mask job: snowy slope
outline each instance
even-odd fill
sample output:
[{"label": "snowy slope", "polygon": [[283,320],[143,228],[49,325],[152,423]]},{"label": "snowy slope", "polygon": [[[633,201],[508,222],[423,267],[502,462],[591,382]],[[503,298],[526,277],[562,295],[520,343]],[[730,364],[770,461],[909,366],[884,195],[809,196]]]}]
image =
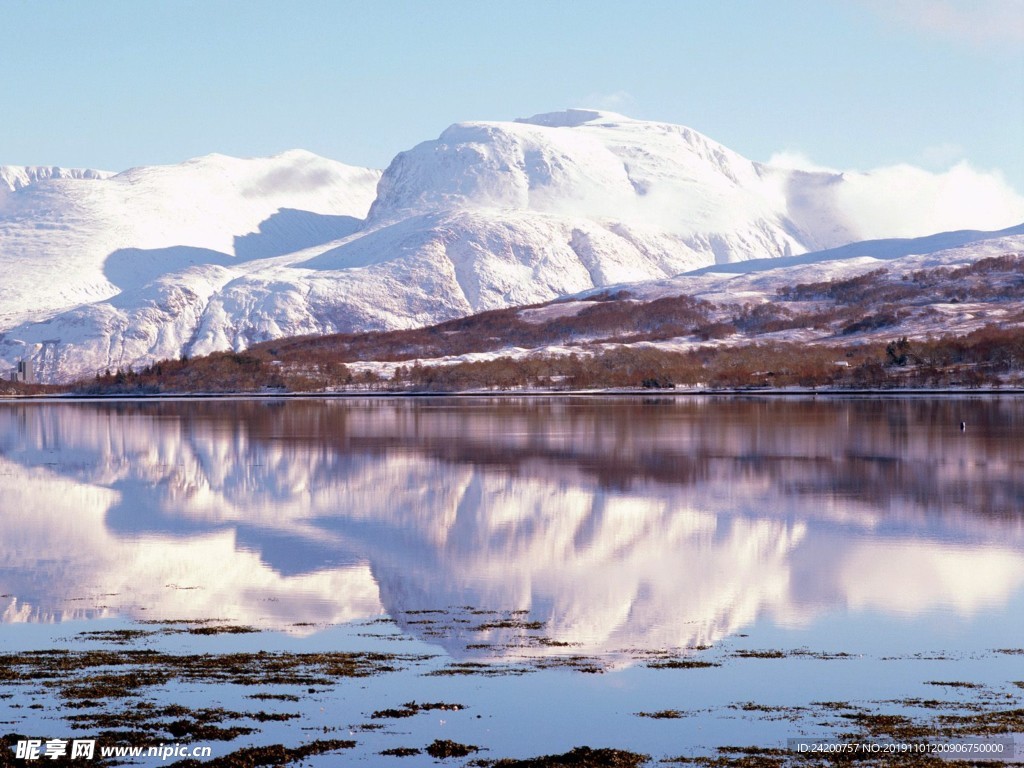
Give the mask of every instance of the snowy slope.
[{"label": "snowy slope", "polygon": [[780,290],[799,284],[847,279],[880,268],[897,277],[922,269],[965,266],[985,258],[1024,253],[1024,224],[1010,229],[987,233],[959,231],[900,241],[868,241],[779,261],[775,266],[768,259],[751,262],[752,269],[736,269],[744,265],[727,265],[702,269],[666,280],[640,284],[630,284],[629,290],[634,295],[648,299],[666,295],[688,294],[712,301],[748,300],[757,301],[775,300]]},{"label": "snowy slope", "polygon": [[1017,226],[993,232],[973,230],[960,230],[940,233],[918,238],[895,238],[856,242],[830,249],[785,258],[767,259],[756,259],[725,265],[713,265],[695,270],[687,274],[693,276],[707,274],[746,274],[768,270],[837,261],[842,262],[862,257],[867,257],[878,260],[894,260],[907,256],[937,253],[943,251],[952,251],[988,241],[997,249],[1004,247],[1013,251],[1015,241],[1002,239],[1024,235],[1024,223]]},{"label": "snowy slope", "polygon": [[71,179],[102,179],[115,175],[109,172],[90,169],[72,169],[56,167],[22,166],[0,166],[0,196],[21,189],[39,181],[48,180]]},{"label": "snowy slope", "polygon": [[[294,239],[305,235],[308,244],[332,240],[355,229],[353,219],[362,219],[372,201],[379,172],[348,166],[295,150],[273,158],[244,160],[211,154],[179,165],[133,169],[114,176],[103,172],[13,168],[0,169],[4,192],[0,192],[0,264],[6,277],[0,285],[0,330],[17,322],[40,319],[81,304],[106,299],[140,286],[155,276],[175,272],[190,264],[268,255],[268,241],[277,240],[278,252],[296,250]],[[304,212],[294,218],[290,233],[277,221],[292,210]],[[140,257],[128,249],[163,252]],[[220,255],[192,252],[187,249],[203,249]]]},{"label": "snowy slope", "polygon": [[[267,159],[242,160],[212,155],[174,166],[135,169],[112,177],[100,172],[5,168],[0,175],[0,266],[7,278],[0,283],[0,372],[27,356],[46,380],[59,380],[104,369],[249,345],[279,336],[414,327],[489,309],[541,302],[611,284],[661,280],[699,268],[767,258],[800,259],[804,253],[873,237],[901,236],[931,221],[932,197],[908,195],[899,224],[881,226],[858,202],[872,186],[869,175],[798,171],[751,162],[689,128],[588,110],[568,110],[511,122],[456,123],[439,136],[397,156],[383,175],[296,151]],[[964,221],[951,217],[950,226],[990,227],[986,216]],[[1024,206],[1017,217],[996,226],[1024,220]]]},{"label": "snowy slope", "polygon": [[[992,257],[1024,257],[1024,224],[992,233],[959,231],[906,240],[867,241],[787,259],[765,260],[705,268],[663,280],[638,282],[589,291],[542,306],[519,311],[520,317],[532,323],[578,315],[594,303],[595,294],[628,292],[628,301],[640,303],[684,295],[712,303],[719,320],[727,320],[741,306],[769,303],[798,317],[837,303],[828,301],[808,302],[784,295],[796,286],[846,280],[868,273],[876,273],[877,297],[857,306],[861,317],[876,315],[892,300],[882,296],[887,285],[914,283],[914,274],[924,270],[963,268]],[[901,305],[902,315],[897,322],[857,332],[837,332],[836,324],[817,326],[814,321],[778,332],[737,333],[719,340],[720,344],[742,344],[757,341],[821,341],[855,343],[905,336],[915,339],[952,334],[967,334],[989,325],[1020,328],[1024,322],[1024,308],[1011,289],[979,301],[962,300],[956,294],[972,292],[971,280],[996,290],[1002,284],[993,282],[992,275],[981,275],[944,285],[939,297],[923,301],[926,291]],[[709,343],[705,337],[688,336],[653,342],[649,345],[683,352]],[[581,347],[558,344],[537,349],[511,351],[512,355],[580,353]],[[460,356],[437,362],[489,359],[497,353]],[[1011,276],[1018,293],[1024,274]],[[608,345],[597,343],[588,348],[595,350]]]},{"label": "snowy slope", "polygon": [[[1024,329],[1024,274],[1019,265],[1024,256],[1024,225],[993,233],[960,231],[901,241],[871,241],[786,259],[770,259],[706,268],[664,279],[606,286],[506,313],[504,338],[491,338],[494,317],[468,318],[456,336],[430,334],[396,345],[394,337],[340,346],[356,372],[372,372],[388,379],[411,359],[428,366],[493,360],[586,354],[618,348],[623,344],[680,352],[713,344],[732,346],[772,342],[824,343],[850,345],[888,341],[901,336],[916,339],[952,334],[965,335],[986,327]],[[831,281],[845,281],[872,273],[860,299],[829,297],[820,289]],[[770,304],[772,317],[788,319],[775,328],[742,322],[747,309]],[[680,326],[670,301],[675,297],[687,297],[705,304]],[[699,326],[715,323],[733,328],[712,338],[699,332]],[[887,318],[884,322],[864,323],[860,329],[848,327],[865,318]],[[950,278],[949,272],[963,269],[971,273]],[[669,300],[669,306],[656,309],[655,302]],[[657,320],[666,320],[670,332],[659,326]],[[525,334],[523,324],[535,327]],[[617,326],[606,321],[617,317]]]}]

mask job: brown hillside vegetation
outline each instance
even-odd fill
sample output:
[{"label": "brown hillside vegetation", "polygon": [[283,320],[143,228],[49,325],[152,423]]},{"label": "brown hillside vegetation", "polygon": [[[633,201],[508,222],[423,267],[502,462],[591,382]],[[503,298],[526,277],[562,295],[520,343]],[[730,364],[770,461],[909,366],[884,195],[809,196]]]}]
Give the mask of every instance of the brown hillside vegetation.
[{"label": "brown hillside vegetation", "polygon": [[144,394],[198,392],[318,391],[322,390],[425,391],[447,392],[480,389],[544,388],[558,390],[597,388],[669,388],[679,386],[722,388],[751,387],[838,387],[843,388],[968,387],[1024,384],[1024,330],[988,327],[964,337],[947,336],[914,343],[902,338],[879,344],[841,345],[790,343],[756,343],[729,347],[706,345],[687,352],[671,352],[647,346],[622,345],[593,352],[563,355],[540,354],[517,359],[506,357],[447,365],[399,365],[392,379],[383,379],[372,373],[356,374],[345,364],[326,353],[271,356],[266,348],[242,354],[218,353],[204,358],[161,362],[137,371],[119,371],[76,386],[79,394]]},{"label": "brown hillside vegetation", "polygon": [[69,387],[57,385],[47,385],[35,383],[27,383],[8,381],[0,379],[0,396],[10,397],[11,396],[28,396],[60,393],[66,391]]},{"label": "brown hillside vegetation", "polygon": [[[897,277],[883,268],[847,279],[799,285],[780,291],[778,301],[717,304],[682,294],[642,301],[625,290],[600,292],[580,301],[562,301],[543,306],[512,308],[486,312],[424,328],[399,331],[300,338],[270,342],[255,347],[282,359],[298,356],[351,363],[361,361],[410,361],[506,350],[510,348],[537,349],[552,345],[581,346],[605,343],[630,343],[687,338],[701,342],[739,336],[753,342],[763,335],[782,331],[812,329],[822,338],[834,337],[846,344],[847,338],[881,331],[915,319],[930,327],[941,327],[943,316],[932,305],[974,302],[990,304],[1007,313],[1003,326],[1024,323],[1024,256],[1006,254],[957,269],[939,267]],[[565,312],[549,312],[563,307]],[[531,317],[531,309],[541,313]]]},{"label": "brown hillside vegetation", "polygon": [[[941,267],[898,275],[882,268],[849,278],[801,284],[779,290],[776,300],[715,304],[686,294],[643,300],[625,290],[602,291],[582,299],[491,311],[419,329],[283,339],[258,344],[244,352],[223,352],[189,360],[162,361],[137,370],[114,370],[75,387],[81,393],[221,392],[350,390],[451,391],[474,389],[708,386],[942,387],[1019,384],[1024,361],[1024,256],[1008,254],[956,268]],[[962,335],[944,332],[948,315],[935,308],[967,302],[976,316],[998,315],[1000,320]],[[443,358],[487,352],[489,360],[450,362]],[[934,329],[932,337],[907,339],[906,327]],[[384,379],[369,363],[388,363],[394,375]],[[656,344],[681,340],[690,351],[672,351]],[[801,341],[774,337],[783,332],[796,332]]]}]

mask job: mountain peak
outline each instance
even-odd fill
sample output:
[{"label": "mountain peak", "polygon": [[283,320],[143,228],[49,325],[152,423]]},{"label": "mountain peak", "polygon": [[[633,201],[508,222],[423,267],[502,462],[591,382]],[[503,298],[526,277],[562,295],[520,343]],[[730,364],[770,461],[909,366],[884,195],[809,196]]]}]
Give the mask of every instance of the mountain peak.
[{"label": "mountain peak", "polygon": [[[424,142],[397,156],[384,174],[368,222],[375,225],[415,215],[460,209],[501,209],[576,217],[599,221],[628,221],[640,228],[688,234],[743,229],[750,220],[773,219],[783,207],[777,185],[766,185],[753,163],[689,128],[634,119],[611,112],[589,109],[569,109],[516,120],[463,122],[448,127],[436,140]],[[779,230],[782,239],[767,246],[753,233],[747,243],[757,242],[774,256],[799,246]]]}]

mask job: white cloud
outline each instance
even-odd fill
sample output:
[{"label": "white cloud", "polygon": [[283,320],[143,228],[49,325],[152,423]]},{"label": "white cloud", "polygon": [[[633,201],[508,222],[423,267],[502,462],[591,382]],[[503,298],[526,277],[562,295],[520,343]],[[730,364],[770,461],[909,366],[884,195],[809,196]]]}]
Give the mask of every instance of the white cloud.
[{"label": "white cloud", "polygon": [[985,46],[998,43],[1011,44],[1024,44],[1024,0],[898,0],[861,0],[861,4],[886,21],[926,33],[936,37],[977,46]]},{"label": "white cloud", "polygon": [[792,170],[797,170],[819,172],[839,173],[841,171],[818,164],[802,151],[788,149],[776,152],[768,159],[767,164],[774,167]]},{"label": "white cloud", "polygon": [[634,97],[628,92],[624,90],[619,90],[609,93],[591,93],[581,102],[587,106],[593,108],[628,114],[635,102]]},{"label": "white cloud", "polygon": [[908,165],[898,165],[879,169],[866,173],[845,173],[843,184],[835,190],[837,204],[863,238],[914,237],[958,229],[998,230],[1024,222],[1024,197],[1011,188],[999,172],[978,170],[964,160],[943,172],[937,173]]},{"label": "white cloud", "polygon": [[964,158],[964,149],[961,145],[951,142],[943,142],[925,148],[921,154],[921,161],[924,166],[930,169],[946,169]]},{"label": "white cloud", "polygon": [[906,163],[877,168],[869,171],[839,170],[821,165],[799,150],[778,151],[769,158],[767,165],[783,169],[842,174],[843,183],[831,186],[827,192],[831,199],[826,208],[833,207],[847,223],[852,233],[860,239],[924,236],[938,232],[962,229],[997,230],[1024,223],[1024,197],[1008,183],[999,170],[980,170],[963,159],[963,147],[952,143],[942,143],[922,150],[921,160],[929,169]]}]

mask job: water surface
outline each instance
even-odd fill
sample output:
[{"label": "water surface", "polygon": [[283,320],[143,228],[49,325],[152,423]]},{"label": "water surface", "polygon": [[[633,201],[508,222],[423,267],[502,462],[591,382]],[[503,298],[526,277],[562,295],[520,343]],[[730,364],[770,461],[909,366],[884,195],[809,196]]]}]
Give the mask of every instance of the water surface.
[{"label": "water surface", "polygon": [[[1024,675],[1019,650],[1024,630],[1024,401],[1015,398],[759,399],[565,397],[8,403],[0,405],[0,639],[14,651],[82,641],[79,631],[134,622],[220,620],[266,630],[258,634],[160,640],[195,652],[242,647],[305,650],[390,645],[417,649],[431,660],[357,686],[338,686],[327,705],[300,706],[302,721],[265,729],[286,742],[323,719],[359,734],[354,758],[378,764],[382,748],[450,738],[486,747],[492,758],[564,751],[576,745],[613,746],[664,756],[701,753],[730,742],[780,746],[790,737],[823,730],[810,703],[841,699],[872,709],[903,708],[909,698],[964,698],[964,690],[933,685],[965,678],[983,693],[1013,701]],[[412,717],[385,733],[357,729],[374,709],[432,697],[465,699],[466,712]],[[426,673],[464,662],[530,666],[526,675],[435,677]],[[2,710],[0,717],[62,736],[74,731],[56,704],[47,716]],[[653,653],[722,665],[695,669],[657,669]],[[658,721],[635,713],[679,709],[685,717]],[[788,717],[760,716],[750,702],[787,709]]]}]

